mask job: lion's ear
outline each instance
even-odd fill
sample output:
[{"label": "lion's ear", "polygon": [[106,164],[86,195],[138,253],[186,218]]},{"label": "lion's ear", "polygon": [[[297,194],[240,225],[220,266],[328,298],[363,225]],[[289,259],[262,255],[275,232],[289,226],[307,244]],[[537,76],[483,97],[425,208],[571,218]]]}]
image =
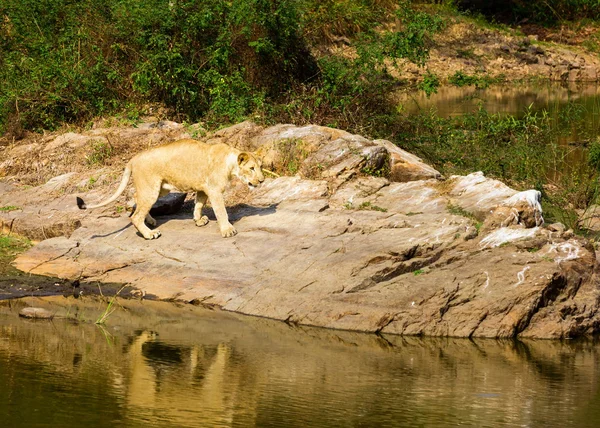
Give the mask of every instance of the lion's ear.
[{"label": "lion's ear", "polygon": [[241,152],[238,156],[237,162],[238,160],[238,165],[242,165],[250,160],[250,155],[246,152]]}]

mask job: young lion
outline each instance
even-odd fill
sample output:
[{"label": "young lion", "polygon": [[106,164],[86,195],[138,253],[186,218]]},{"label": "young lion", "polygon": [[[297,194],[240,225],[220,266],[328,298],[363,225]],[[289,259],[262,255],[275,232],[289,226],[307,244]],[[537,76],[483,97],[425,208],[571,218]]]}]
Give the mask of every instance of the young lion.
[{"label": "young lion", "polygon": [[106,205],[116,200],[125,189],[132,175],[135,189],[136,209],[130,220],[145,239],[157,239],[162,233],[158,230],[150,231],[145,222],[155,227],[157,221],[149,215],[150,209],[159,197],[167,195],[171,190],[176,189],[185,192],[196,191],[196,197],[193,217],[197,226],[204,226],[209,222],[208,217],[202,214],[202,208],[210,198],[222,236],[227,237],[234,236],[237,232],[233,225],[229,222],[223,198],[223,193],[232,176],[236,176],[250,187],[255,187],[264,181],[260,161],[251,153],[238,150],[226,144],[209,145],[190,139],[183,139],[142,152],[131,159],[125,168],[122,180],[116,192],[108,199],[96,205],[87,206],[81,198],[77,197],[77,204],[80,209],[91,209]]}]

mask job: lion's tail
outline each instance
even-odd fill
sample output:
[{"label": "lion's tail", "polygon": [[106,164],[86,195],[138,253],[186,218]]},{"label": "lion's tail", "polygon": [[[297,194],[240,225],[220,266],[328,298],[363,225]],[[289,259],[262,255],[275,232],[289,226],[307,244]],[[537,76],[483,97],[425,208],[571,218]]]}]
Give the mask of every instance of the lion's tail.
[{"label": "lion's tail", "polygon": [[126,187],[131,176],[131,166],[129,162],[124,171],[122,179],[120,184],[118,188],[114,194],[108,199],[98,204],[89,206],[84,202],[82,198],[78,197],[76,198],[78,209],[92,209],[104,206],[114,201],[122,194]]}]

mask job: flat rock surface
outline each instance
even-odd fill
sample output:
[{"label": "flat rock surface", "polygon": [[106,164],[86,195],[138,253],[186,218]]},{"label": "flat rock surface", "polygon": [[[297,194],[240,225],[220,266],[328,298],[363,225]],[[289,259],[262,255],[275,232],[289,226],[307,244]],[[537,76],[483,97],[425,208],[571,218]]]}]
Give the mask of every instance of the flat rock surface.
[{"label": "flat rock surface", "polygon": [[[229,216],[240,234],[232,238],[222,238],[214,221],[203,227],[195,227],[190,210],[157,218],[162,235],[158,240],[144,241],[124,213],[80,213],[65,199],[65,208],[54,205],[57,218],[77,215],[78,227],[43,241],[16,259],[15,266],[22,271],[65,278],[129,284],[149,296],[219,306],[226,310],[302,324],[342,329],[415,335],[560,338],[596,333],[600,327],[595,251],[588,242],[559,227],[544,228],[535,190],[520,193],[479,173],[440,180],[441,175],[415,157],[391,153],[381,140],[372,141],[331,128],[284,125],[265,129],[246,122],[207,137],[207,141],[222,141],[261,152],[278,175],[289,167],[290,140],[303,149],[295,153],[295,176],[272,176],[252,192],[234,181],[227,195]],[[8,213],[19,223],[39,202]],[[390,162],[394,174],[370,176],[383,162]],[[25,193],[13,189],[0,195],[0,204]],[[113,186],[103,193],[84,195],[90,201],[115,191]],[[399,169],[405,162],[409,171],[405,174]]]}]

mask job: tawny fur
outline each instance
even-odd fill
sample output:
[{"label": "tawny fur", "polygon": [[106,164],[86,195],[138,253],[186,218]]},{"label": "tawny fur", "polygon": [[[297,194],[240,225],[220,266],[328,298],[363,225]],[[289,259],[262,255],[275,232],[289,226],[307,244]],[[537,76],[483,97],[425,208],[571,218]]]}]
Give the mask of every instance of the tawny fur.
[{"label": "tawny fur", "polygon": [[125,189],[132,175],[135,192],[136,209],[131,218],[132,222],[145,239],[157,239],[161,234],[159,230],[150,230],[145,223],[155,226],[156,222],[149,214],[150,209],[159,197],[167,195],[170,191],[176,189],[183,192],[196,192],[196,200],[193,219],[198,227],[208,223],[208,217],[202,215],[202,208],[209,199],[212,204],[222,236],[227,238],[238,233],[229,221],[224,202],[223,193],[230,180],[234,175],[250,186],[256,186],[264,181],[260,161],[251,153],[241,151],[225,144],[210,145],[190,139],[184,139],[144,151],[130,160],[125,169],[122,180],[116,192],[108,199],[98,204],[87,206],[81,198],[77,198],[77,203],[80,209],[91,209],[106,205],[116,200]]}]

